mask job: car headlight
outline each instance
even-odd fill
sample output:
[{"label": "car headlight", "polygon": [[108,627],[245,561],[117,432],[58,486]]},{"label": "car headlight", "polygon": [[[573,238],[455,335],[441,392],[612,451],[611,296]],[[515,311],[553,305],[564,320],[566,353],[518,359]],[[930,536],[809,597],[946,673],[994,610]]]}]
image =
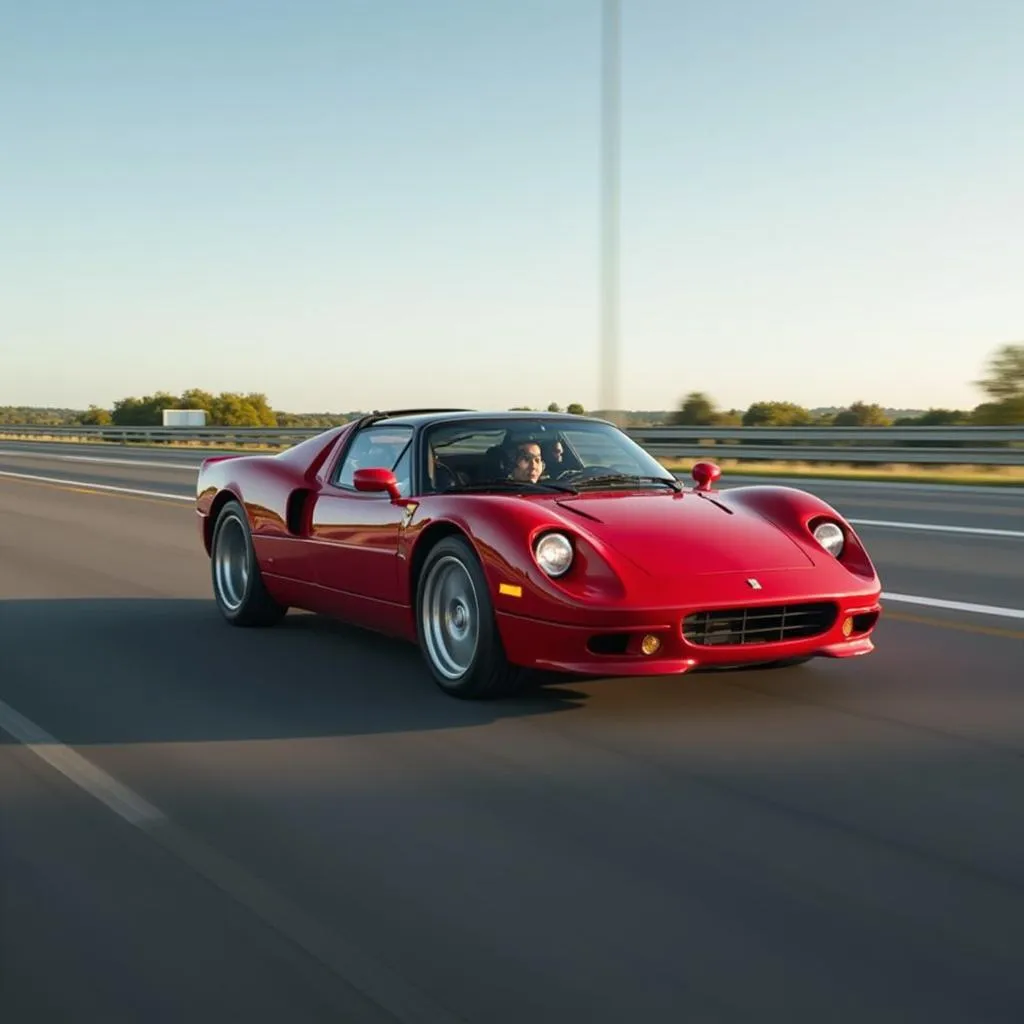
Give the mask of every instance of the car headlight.
[{"label": "car headlight", "polygon": [[558,533],[547,533],[536,542],[534,549],[534,555],[538,564],[545,573],[552,577],[558,577],[564,574],[571,566],[574,554],[572,544],[565,535]]},{"label": "car headlight", "polygon": [[818,525],[813,532],[814,537],[819,544],[837,559],[842,552],[845,540],[842,529],[833,522],[825,522]]}]

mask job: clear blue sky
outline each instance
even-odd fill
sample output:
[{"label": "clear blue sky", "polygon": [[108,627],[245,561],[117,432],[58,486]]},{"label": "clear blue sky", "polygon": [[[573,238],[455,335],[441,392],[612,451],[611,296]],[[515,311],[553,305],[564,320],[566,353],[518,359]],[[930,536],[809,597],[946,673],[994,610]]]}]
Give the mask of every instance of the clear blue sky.
[{"label": "clear blue sky", "polygon": [[[38,0],[4,5],[0,20],[0,404],[107,405],[124,395],[191,387],[265,391],[277,408],[307,411],[433,403],[480,406],[598,401],[600,0],[183,0],[162,4],[123,0]],[[670,408],[690,389],[706,389],[726,408],[774,398],[821,406],[865,399],[896,406],[972,406],[983,398],[971,385],[998,344],[1024,339],[1024,4],[1019,0],[707,0],[623,0],[622,406]]]}]

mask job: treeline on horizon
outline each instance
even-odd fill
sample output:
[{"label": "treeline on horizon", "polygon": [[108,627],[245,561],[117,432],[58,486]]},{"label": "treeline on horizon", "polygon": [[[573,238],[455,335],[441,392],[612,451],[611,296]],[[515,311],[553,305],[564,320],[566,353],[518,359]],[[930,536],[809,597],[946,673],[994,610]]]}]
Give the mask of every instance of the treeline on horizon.
[{"label": "treeline on horizon", "polygon": [[[626,427],[669,425],[724,426],[857,426],[861,427],[971,425],[999,426],[1024,424],[1024,343],[1002,346],[989,361],[987,377],[975,383],[989,398],[972,409],[894,410],[861,400],[843,408],[806,408],[787,401],[757,401],[746,409],[721,410],[707,392],[690,391],[675,410],[618,412]],[[326,428],[344,423],[365,414],[361,410],[333,413],[294,413],[273,409],[265,393],[214,393],[194,388],[177,395],[166,392],[120,399],[109,410],[92,404],[87,410],[25,407],[0,407],[0,423],[7,425],[46,426],[103,426],[160,427],[163,409],[205,409],[208,426]],[[569,403],[563,410],[576,415],[588,414],[580,403]],[[549,403],[547,411],[563,411],[558,402]],[[607,410],[591,410],[589,415],[610,416]]]}]

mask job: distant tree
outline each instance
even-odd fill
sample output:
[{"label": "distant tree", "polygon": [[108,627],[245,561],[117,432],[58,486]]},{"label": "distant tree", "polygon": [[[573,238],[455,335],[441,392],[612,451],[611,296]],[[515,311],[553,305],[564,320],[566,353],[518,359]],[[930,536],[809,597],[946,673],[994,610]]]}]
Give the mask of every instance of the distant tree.
[{"label": "distant tree", "polygon": [[998,349],[991,358],[988,365],[988,375],[976,383],[989,397],[992,401],[982,403],[972,411],[971,423],[990,426],[1006,426],[1024,423],[1024,344],[1007,344]]},{"label": "distant tree", "polygon": [[202,409],[206,411],[208,424],[212,426],[256,426],[273,427],[277,425],[277,417],[265,394],[223,392],[217,395],[198,389],[189,389],[177,397],[163,391],[142,397],[126,397],[115,402],[110,421],[119,426],[158,426],[162,424],[162,412],[166,409]]},{"label": "distant tree", "polygon": [[547,407],[547,411],[551,413],[560,413],[561,409],[558,403],[552,401]]},{"label": "distant tree", "polygon": [[972,424],[980,426],[1011,426],[1024,425],[1024,394],[997,402],[983,403],[974,409],[971,418]]},{"label": "distant tree", "polygon": [[566,412],[572,415],[584,416],[586,413],[583,405],[579,403],[571,403],[566,407]]},{"label": "distant tree", "polygon": [[215,397],[211,392],[197,388],[193,388],[183,391],[178,400],[178,408],[185,409],[203,409],[209,414],[214,407]]},{"label": "distant tree", "polygon": [[899,417],[893,421],[893,426],[955,426],[968,424],[971,420],[971,413],[959,410],[935,409],[930,409],[918,416]]},{"label": "distant tree", "polygon": [[232,426],[273,427],[277,425],[277,418],[269,403],[267,396],[261,393],[244,394],[223,392],[215,398],[208,418],[211,425]]},{"label": "distant tree", "polygon": [[176,397],[166,392],[158,392],[153,395],[148,395],[141,398],[128,397],[115,402],[111,414],[113,424],[119,426],[158,426],[162,424],[162,410],[178,408],[178,401]]},{"label": "distant tree", "polygon": [[743,425],[743,410],[732,409],[728,411],[715,411],[712,416],[711,424],[715,426],[724,427],[734,427]]},{"label": "distant tree", "polygon": [[716,410],[713,402],[704,392],[691,392],[681,402],[678,410],[673,414],[671,419],[672,425],[711,425],[714,421]]},{"label": "distant tree", "polygon": [[90,405],[88,410],[82,413],[76,418],[78,423],[82,425],[101,426],[110,425],[112,421],[111,412],[95,405]]},{"label": "distant tree", "polygon": [[836,414],[833,420],[833,426],[854,426],[865,427],[888,426],[890,421],[883,408],[877,404],[867,404],[859,400]]},{"label": "distant tree", "polygon": [[994,401],[997,402],[1024,397],[1024,344],[1008,344],[1001,347],[991,358],[988,365],[988,376],[975,383]]},{"label": "distant tree", "polygon": [[775,401],[765,401],[752,404],[742,416],[742,426],[796,426],[809,425],[813,418],[808,410],[791,402]]},{"label": "distant tree", "polygon": [[45,426],[76,425],[80,423],[80,417],[85,414],[80,410],[50,408],[5,406],[0,408],[0,424],[9,425],[34,426]]}]

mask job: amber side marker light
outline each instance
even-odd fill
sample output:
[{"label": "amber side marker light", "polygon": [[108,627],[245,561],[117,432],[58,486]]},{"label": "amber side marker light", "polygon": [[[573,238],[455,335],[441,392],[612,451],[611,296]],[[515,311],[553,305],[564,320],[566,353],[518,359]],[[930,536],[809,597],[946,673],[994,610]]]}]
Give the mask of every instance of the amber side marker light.
[{"label": "amber side marker light", "polygon": [[661,640],[657,636],[650,634],[646,634],[641,641],[641,649],[644,655],[653,655],[661,648]]},{"label": "amber side marker light", "polygon": [[843,636],[848,637],[852,634],[854,627],[854,622],[853,618],[848,616],[844,620],[842,626]]}]

